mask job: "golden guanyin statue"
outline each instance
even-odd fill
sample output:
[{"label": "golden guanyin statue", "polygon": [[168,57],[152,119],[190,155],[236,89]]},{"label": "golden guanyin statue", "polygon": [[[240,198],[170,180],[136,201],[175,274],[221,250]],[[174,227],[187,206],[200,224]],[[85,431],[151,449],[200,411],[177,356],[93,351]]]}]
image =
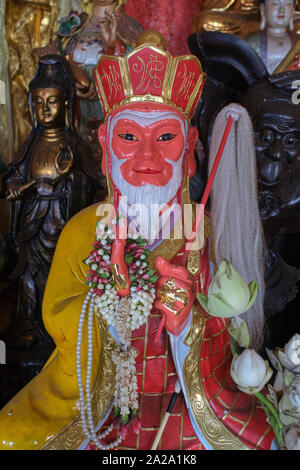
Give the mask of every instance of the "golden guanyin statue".
[{"label": "golden guanyin statue", "polygon": [[[237,388],[230,374],[232,359],[227,316],[241,314],[248,325],[252,348],[260,349],[263,341],[264,319],[263,310],[264,268],[261,262],[264,252],[263,234],[257,205],[255,156],[251,123],[245,110],[240,105],[231,105],[221,111],[214,124],[210,162],[212,166],[226,122],[233,126],[219,168],[212,185],[210,214],[199,220],[189,198],[188,183],[195,170],[194,149],[199,135],[190,123],[203,89],[205,78],[199,60],[193,56],[173,57],[160,47],[148,43],[140,45],[124,57],[103,54],[96,68],[96,83],[105,118],[99,130],[99,138],[103,151],[102,172],[106,174],[109,194],[104,203],[92,205],[74,216],[66,225],[59,239],[46,287],[43,305],[43,322],[57,347],[40,373],[0,411],[0,448],[8,449],[152,449],[158,436],[158,449],[270,449],[274,443],[274,433],[255,397]],[[212,281],[218,265],[231,287],[227,303],[217,299],[214,314],[209,306],[198,302],[196,294],[206,295],[216,282]],[[232,262],[245,280],[243,300],[237,303],[236,287],[232,288],[233,270],[224,258]],[[178,397],[161,438],[158,432],[174,389]],[[262,360],[264,370],[258,384],[261,390],[270,374]],[[247,165],[238,175],[235,170],[241,165]],[[228,183],[223,185],[225,171]]]},{"label": "golden guanyin statue", "polygon": [[12,252],[16,253],[16,263],[7,275],[10,280],[17,282],[18,288],[15,318],[9,336],[9,346],[26,349],[33,345],[40,346],[40,355],[43,346],[48,356],[53,347],[53,342],[45,330],[42,319],[42,300],[47,279],[58,238],[66,222],[75,214],[98,199],[103,189],[100,184],[97,163],[89,146],[74,129],[74,110],[76,89],[68,63],[60,55],[49,55],[43,57],[39,62],[35,76],[29,85],[29,100],[32,117],[32,130],[20,147],[19,151],[2,176],[0,196],[10,201],[11,205],[10,228],[8,238],[8,243]]},{"label": "golden guanyin statue", "polygon": [[193,20],[192,28],[193,32],[212,31],[217,31],[226,33],[235,34],[243,38],[253,31],[256,31],[259,23],[259,12],[260,0],[205,0],[201,11]]}]

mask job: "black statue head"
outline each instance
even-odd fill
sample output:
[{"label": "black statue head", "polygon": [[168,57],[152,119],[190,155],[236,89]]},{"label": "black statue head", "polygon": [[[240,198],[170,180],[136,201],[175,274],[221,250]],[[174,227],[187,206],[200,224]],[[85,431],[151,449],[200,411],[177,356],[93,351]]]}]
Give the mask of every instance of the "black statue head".
[{"label": "black statue head", "polygon": [[300,109],[297,96],[298,92],[295,88],[295,82],[300,80],[300,71],[292,71],[273,75],[267,79],[260,81],[249,87],[242,99],[241,103],[248,111],[251,117],[254,129],[259,183],[261,212],[263,217],[267,218],[275,215],[284,209],[290,208],[297,203],[299,198],[300,162]]},{"label": "black statue head", "polygon": [[[59,90],[61,96],[64,102],[65,108],[66,119],[64,119],[66,127],[73,129],[76,93],[76,86],[68,63],[61,55],[50,54],[52,55],[46,55],[41,58],[39,62],[35,76],[29,85],[29,100],[32,116],[34,116],[34,110],[33,95],[35,90],[48,89],[54,89]],[[34,126],[35,119],[33,119],[33,124]]]}]

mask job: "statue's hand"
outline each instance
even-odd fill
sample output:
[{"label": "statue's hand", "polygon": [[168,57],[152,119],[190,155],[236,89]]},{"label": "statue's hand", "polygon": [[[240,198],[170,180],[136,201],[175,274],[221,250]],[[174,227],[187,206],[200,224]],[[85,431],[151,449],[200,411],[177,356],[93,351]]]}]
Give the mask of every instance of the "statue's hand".
[{"label": "statue's hand", "polygon": [[70,66],[74,78],[76,83],[77,95],[80,98],[88,99],[92,100],[97,99],[97,95],[95,98],[93,97],[96,93],[95,87],[87,72],[84,70],[83,65],[76,62],[68,55],[65,55],[66,58]]},{"label": "statue's hand", "polygon": [[80,84],[76,83],[76,87],[77,89],[76,93],[78,98],[85,99],[92,101],[94,101],[98,99],[98,96],[96,88],[93,82],[91,82],[88,89],[81,87]]},{"label": "statue's hand", "polygon": [[266,191],[260,191],[258,198],[259,207],[260,215],[262,219],[267,219],[271,217],[273,217],[279,214],[281,206],[281,202],[279,196],[271,191],[264,190]]},{"label": "statue's hand", "polygon": [[103,21],[101,21],[100,25],[102,36],[107,48],[110,48],[114,46],[116,41],[117,35],[117,23],[116,18],[114,13],[109,13],[106,9],[105,11],[105,16]]},{"label": "statue's hand", "polygon": [[15,187],[11,188],[6,192],[6,199],[9,200],[18,199],[21,195],[21,191],[17,188],[13,188]]},{"label": "statue's hand", "polygon": [[178,336],[184,328],[188,320],[188,317],[195,298],[195,292],[194,283],[189,273],[186,268],[172,264],[168,261],[161,257],[156,258],[156,266],[160,276],[158,283],[157,297],[154,305],[166,318],[165,326],[168,331],[176,336]]},{"label": "statue's hand", "polygon": [[25,192],[25,191],[36,183],[36,180],[34,179],[30,181],[29,182],[17,187],[10,187],[6,193],[6,199],[10,200],[12,199],[16,199],[20,198],[23,192]]}]

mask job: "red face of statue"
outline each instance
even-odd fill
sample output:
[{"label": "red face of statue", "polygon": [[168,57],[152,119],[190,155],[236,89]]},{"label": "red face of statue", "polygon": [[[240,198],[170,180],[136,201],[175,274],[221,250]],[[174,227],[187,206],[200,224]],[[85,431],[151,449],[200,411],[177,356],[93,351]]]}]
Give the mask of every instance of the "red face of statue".
[{"label": "red face of statue", "polygon": [[[108,158],[108,165],[113,181],[118,180],[120,174],[127,184],[136,187],[151,185],[155,188],[178,184],[178,180],[182,181],[187,155],[189,176],[194,173],[195,167],[193,151],[197,138],[197,133],[196,129],[189,127],[187,122],[183,115],[170,106],[150,103],[138,103],[124,106],[112,113],[106,126],[99,127],[99,138]],[[106,169],[102,168],[104,174]]]},{"label": "red face of statue", "polygon": [[169,182],[173,175],[173,167],[171,162],[178,162],[185,148],[185,137],[183,132],[182,125],[180,121],[169,116],[164,119],[152,122],[152,118],[139,122],[124,118],[119,119],[116,123],[113,129],[112,142],[112,149],[115,155],[118,159],[123,161],[121,168],[121,173],[124,179],[129,183],[135,186],[140,186],[148,183],[158,186],[164,186]]}]

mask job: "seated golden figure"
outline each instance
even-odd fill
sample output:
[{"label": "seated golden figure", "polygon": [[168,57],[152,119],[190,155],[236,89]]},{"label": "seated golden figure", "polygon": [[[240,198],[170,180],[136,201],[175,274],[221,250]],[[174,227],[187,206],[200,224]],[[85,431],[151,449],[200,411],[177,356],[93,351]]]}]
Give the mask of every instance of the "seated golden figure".
[{"label": "seated golden figure", "polygon": [[202,11],[193,19],[192,32],[217,31],[226,33],[235,34],[243,38],[252,32],[257,30],[259,23],[259,10],[260,0],[213,0],[215,1],[206,0],[204,2]]}]

